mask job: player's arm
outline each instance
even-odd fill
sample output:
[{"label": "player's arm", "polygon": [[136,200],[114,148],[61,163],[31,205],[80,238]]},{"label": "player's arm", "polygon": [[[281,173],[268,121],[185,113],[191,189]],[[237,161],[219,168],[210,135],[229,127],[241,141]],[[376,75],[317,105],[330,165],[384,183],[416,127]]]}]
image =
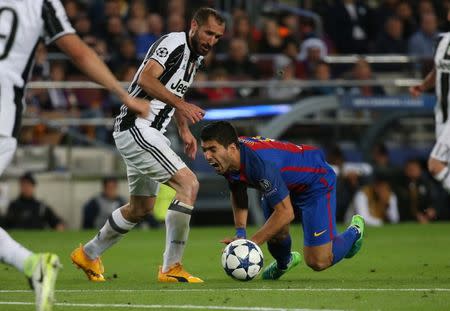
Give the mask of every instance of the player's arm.
[{"label": "player's arm", "polygon": [[251,240],[260,245],[271,239],[274,236],[284,227],[294,220],[294,213],[292,203],[288,194],[283,200],[274,206],[274,211],[266,222],[253,236]]},{"label": "player's arm", "polygon": [[421,84],[414,86],[410,87],[409,91],[410,93],[413,97],[417,97],[421,95],[424,92],[434,87],[435,86],[436,72],[436,68],[434,67],[428,74],[422,82]]},{"label": "player's arm", "polygon": [[248,203],[247,186],[243,183],[238,182],[229,184],[230,190],[230,198],[233,212],[235,228],[236,228],[236,237],[241,238],[246,238],[246,229],[248,214]]},{"label": "player's arm", "polygon": [[185,154],[189,156],[190,158],[194,160],[196,156],[197,150],[197,140],[192,134],[188,126],[187,119],[181,115],[181,112],[177,109],[176,108],[174,116],[177,124],[178,132],[184,144],[184,150]]},{"label": "player's arm", "polygon": [[143,69],[139,77],[138,82],[139,86],[148,94],[153,97],[177,109],[179,113],[179,120],[181,116],[193,123],[200,121],[203,117],[205,112],[200,108],[195,105],[186,102],[172,93],[159,81],[159,77],[163,74],[164,70],[163,66],[155,60],[149,58],[149,60]]},{"label": "player's arm", "polygon": [[101,85],[118,96],[123,103],[132,110],[139,114],[144,116],[148,114],[149,107],[148,103],[142,100],[130,97],[127,92],[123,89],[109,69],[93,50],[82,41],[78,35],[74,34],[67,34],[55,40],[55,44],[67,55],[68,55],[76,66],[92,80]]}]

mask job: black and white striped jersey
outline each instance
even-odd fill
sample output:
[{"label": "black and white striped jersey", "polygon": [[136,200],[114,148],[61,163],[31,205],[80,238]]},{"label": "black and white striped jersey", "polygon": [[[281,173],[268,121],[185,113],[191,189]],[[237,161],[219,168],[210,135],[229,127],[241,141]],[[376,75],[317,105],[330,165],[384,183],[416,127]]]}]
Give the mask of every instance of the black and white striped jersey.
[{"label": "black and white striped jersey", "polygon": [[[164,70],[159,80],[170,92],[179,97],[183,97],[191,84],[203,58],[191,50],[188,41],[188,34],[184,32],[172,32],[162,37],[151,45],[144,60],[136,73],[128,91],[131,96],[149,100],[150,108],[150,112],[146,119],[150,126],[164,133],[174,113],[174,107],[154,98],[143,90],[138,84],[139,77],[143,69],[149,60],[153,59],[163,66]],[[126,130],[134,126],[137,115],[131,111],[124,105],[121,106],[120,113],[115,119],[114,130],[117,132]]]},{"label": "black and white striped jersey", "polygon": [[1,89],[0,98],[0,135],[7,136],[15,136],[20,126],[20,120],[23,107],[22,100],[25,86],[33,65],[35,50],[41,36],[48,44],[66,34],[75,32],[68,19],[60,0],[0,0],[0,85]]},{"label": "black and white striped jersey", "polygon": [[436,89],[437,103],[435,107],[436,119],[437,123],[444,123],[449,120],[450,108],[449,104],[450,98],[450,31],[441,35],[435,53],[434,59],[436,71]]}]

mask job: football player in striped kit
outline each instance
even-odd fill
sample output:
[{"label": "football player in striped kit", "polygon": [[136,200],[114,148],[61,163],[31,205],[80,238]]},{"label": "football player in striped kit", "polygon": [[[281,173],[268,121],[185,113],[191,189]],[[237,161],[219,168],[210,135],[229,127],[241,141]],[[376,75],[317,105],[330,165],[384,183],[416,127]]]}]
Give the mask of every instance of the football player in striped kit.
[{"label": "football player in striped kit", "polygon": [[[36,48],[42,36],[46,44],[54,44],[70,57],[74,64],[90,78],[118,96],[128,108],[137,114],[145,116],[149,113],[149,107],[144,101],[132,97],[123,89],[110,71],[93,50],[88,47],[76,34],[69,21],[60,0],[0,0],[0,176],[8,166],[16,149],[22,114],[24,107],[23,99],[25,87],[33,66]],[[36,310],[41,311],[48,311],[52,309],[53,303],[54,286],[60,265],[58,255],[48,253],[33,253],[14,240],[6,231],[0,228],[0,262],[12,265],[27,276],[36,294]],[[195,112],[183,114],[187,118],[191,118]]]},{"label": "football player in striped kit", "polygon": [[[440,34],[434,57],[434,67],[420,84],[410,88],[410,94],[414,97],[420,96],[423,92],[435,87],[437,101],[435,107],[435,120],[436,126],[435,130],[436,136],[436,142],[429,156],[428,163],[428,169],[434,178],[440,182],[445,190],[450,193],[450,170],[449,166],[450,160],[450,108],[449,104],[450,100],[450,32]],[[447,17],[450,21],[450,10]]]},{"label": "football player in striped kit", "polygon": [[[188,122],[195,122],[203,118],[203,110],[184,101],[183,97],[191,84],[203,58],[219,40],[225,29],[225,20],[216,10],[209,8],[200,8],[194,13],[189,32],[173,32],[163,36],[151,45],[129,88],[131,96],[146,100],[150,108],[149,113],[144,116],[139,116],[125,105],[121,107],[119,115],[115,118],[114,135],[115,143],[126,164],[130,196],[130,203],[114,211],[96,236],[87,243],[74,250],[72,254],[72,261],[83,269],[90,281],[104,281],[104,270],[100,256],[124,235],[132,229],[150,213],[154,206],[161,182],[176,190],[176,195],[169,207],[165,221],[166,227],[166,243],[162,266],[158,269],[158,282],[176,282],[199,283],[204,282],[200,278],[193,276],[184,269],[181,262],[189,232],[189,224],[199,186],[196,176],[170,147],[170,142],[164,135],[171,118],[175,116],[179,134],[185,146],[185,153],[193,159],[197,151],[197,142],[188,128]],[[198,113],[197,118],[187,119],[182,111],[186,108]]]}]

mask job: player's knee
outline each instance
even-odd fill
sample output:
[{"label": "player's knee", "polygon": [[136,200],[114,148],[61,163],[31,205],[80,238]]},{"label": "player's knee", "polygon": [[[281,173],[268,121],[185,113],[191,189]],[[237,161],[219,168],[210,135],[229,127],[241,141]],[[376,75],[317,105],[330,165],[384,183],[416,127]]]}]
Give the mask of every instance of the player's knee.
[{"label": "player's knee", "polygon": [[181,194],[187,198],[190,201],[189,204],[193,204],[193,202],[195,202],[199,188],[199,183],[195,175],[193,173],[188,177],[186,177],[183,181],[183,185],[181,189],[180,190]]},{"label": "player's knee", "polygon": [[309,258],[305,258],[305,261],[308,266],[315,271],[322,271],[326,269],[332,265],[332,258],[328,256],[324,256],[324,257],[317,258],[319,257]]}]

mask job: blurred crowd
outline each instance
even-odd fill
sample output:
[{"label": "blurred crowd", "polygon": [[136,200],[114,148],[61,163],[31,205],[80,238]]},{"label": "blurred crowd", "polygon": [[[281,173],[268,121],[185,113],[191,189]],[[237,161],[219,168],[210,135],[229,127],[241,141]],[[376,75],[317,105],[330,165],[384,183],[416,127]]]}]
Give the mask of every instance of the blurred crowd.
[{"label": "blurred crowd", "polygon": [[[324,1],[312,1],[312,10],[319,14],[319,19],[306,15],[296,7],[280,9],[275,5],[282,1],[259,1],[258,12],[246,12],[244,1],[196,1],[174,0],[165,1],[143,0],[63,0],[68,17],[81,38],[101,56],[121,81],[131,81],[150,45],[167,32],[188,30],[192,13],[197,8],[204,5],[215,6],[222,4],[227,21],[227,30],[216,49],[206,57],[202,71],[198,73],[197,81],[231,81],[250,80],[287,81],[297,79],[325,81],[336,78],[363,80],[374,79],[374,69],[378,71],[389,70],[401,75],[401,68],[395,65],[386,65],[374,68],[363,58],[348,66],[334,66],[325,61],[327,55],[360,54],[409,54],[425,60],[432,58],[434,45],[438,33],[449,29],[446,13],[450,5],[450,0],[387,0],[371,1],[371,7],[358,0]],[[54,119],[59,117],[108,118],[116,113],[121,103],[101,89],[34,89],[28,93],[28,116],[38,115]],[[275,100],[293,100],[308,96],[347,92],[354,95],[383,95],[386,91],[381,87],[374,86],[346,88],[318,87],[303,90],[297,87],[281,88],[277,83],[262,90],[249,88],[194,88],[186,95],[188,100],[199,103],[214,103],[226,101],[251,99],[256,97]],[[59,57],[54,47],[37,46],[36,65],[31,79],[41,81],[81,81],[85,78],[66,60]],[[60,130],[53,130],[42,125],[24,130],[21,139],[23,144],[64,143],[64,137]],[[86,127],[79,130],[90,137],[105,141],[111,138],[105,127]]]},{"label": "blurred crowd", "polygon": [[379,143],[372,148],[370,162],[352,162],[345,159],[345,154],[338,145],[330,147],[327,151],[327,160],[337,173],[337,196],[336,217],[338,221],[348,223],[354,214],[359,214],[364,217],[367,225],[372,226],[381,226],[387,223],[395,223],[407,221],[414,221],[424,224],[439,220],[450,219],[450,212],[448,208],[450,200],[450,196],[439,183],[435,181],[425,168],[425,163],[419,158],[410,157],[400,166],[393,165],[390,160],[390,152],[384,143]]}]

